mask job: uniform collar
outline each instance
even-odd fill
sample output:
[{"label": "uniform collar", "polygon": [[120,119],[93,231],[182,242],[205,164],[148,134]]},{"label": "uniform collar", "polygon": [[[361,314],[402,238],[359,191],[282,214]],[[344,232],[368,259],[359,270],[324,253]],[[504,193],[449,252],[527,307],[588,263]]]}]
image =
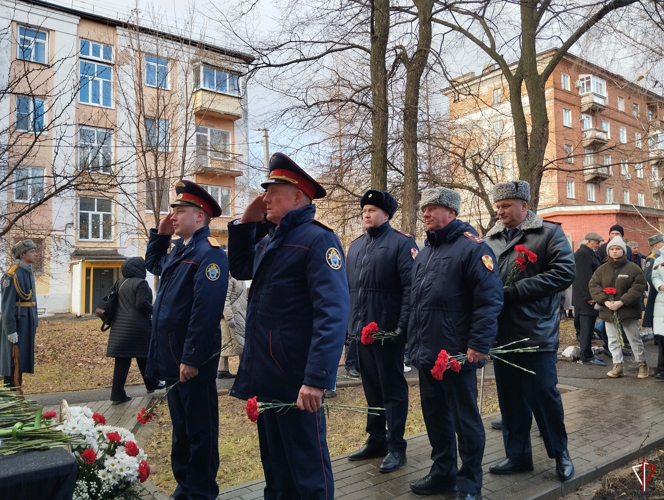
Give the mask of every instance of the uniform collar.
[{"label": "uniform collar", "polygon": [[367,233],[368,233],[371,238],[375,238],[383,234],[390,228],[391,228],[389,221],[387,221],[381,225],[377,227],[374,227],[366,228]]},{"label": "uniform collar", "polygon": [[[192,236],[189,240],[186,246],[187,248],[191,248],[195,247],[195,243],[210,236],[210,231],[209,226],[204,226],[198,229]],[[185,246],[184,239],[180,238],[175,244],[183,248]]]},{"label": "uniform collar", "polygon": [[303,207],[287,212],[280,222],[278,234],[285,234],[290,229],[313,219],[315,215],[315,205],[310,204]]},{"label": "uniform collar", "polygon": [[447,225],[444,228],[437,230],[431,232],[427,231],[427,241],[430,245],[434,247],[440,245],[446,241],[450,241],[457,233],[460,228],[462,222],[455,218]]},{"label": "uniform collar", "polygon": [[25,262],[19,259],[16,259],[15,264],[19,266],[21,268],[32,273],[34,272],[32,266],[31,266]]}]

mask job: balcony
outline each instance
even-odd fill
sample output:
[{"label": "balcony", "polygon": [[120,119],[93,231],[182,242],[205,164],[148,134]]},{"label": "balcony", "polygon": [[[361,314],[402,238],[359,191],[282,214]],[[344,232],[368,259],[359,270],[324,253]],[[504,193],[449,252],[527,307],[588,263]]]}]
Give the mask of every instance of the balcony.
[{"label": "balcony", "polygon": [[650,148],[650,159],[653,165],[655,165],[659,166],[663,164],[664,164],[664,150],[660,147]]},{"label": "balcony", "polygon": [[585,165],[583,170],[584,182],[600,182],[609,178],[611,174],[609,166],[602,165],[594,163],[596,164]]},{"label": "balcony", "polygon": [[659,131],[664,131],[664,120],[660,119],[654,119],[649,122],[649,130],[650,132]]},{"label": "balcony", "polygon": [[660,180],[651,180],[650,182],[651,188],[653,192],[658,193],[664,192],[664,181]]},{"label": "balcony", "polygon": [[232,153],[226,153],[224,158],[213,158],[206,150],[197,154],[194,166],[193,167],[193,173],[207,173],[236,177],[242,176],[243,172],[239,169],[237,164],[241,155],[237,155]]},{"label": "balcony", "polygon": [[194,113],[203,113],[206,115],[213,115],[230,119],[234,121],[242,117],[241,97],[224,94],[204,89],[199,89],[193,92],[193,109]]},{"label": "balcony", "polygon": [[582,145],[584,148],[593,147],[599,147],[605,145],[608,141],[608,133],[601,129],[593,128],[583,130],[582,135]]},{"label": "balcony", "polygon": [[581,97],[581,113],[588,114],[594,114],[598,113],[602,111],[606,108],[607,101],[606,97],[599,94],[593,93],[587,93]]}]

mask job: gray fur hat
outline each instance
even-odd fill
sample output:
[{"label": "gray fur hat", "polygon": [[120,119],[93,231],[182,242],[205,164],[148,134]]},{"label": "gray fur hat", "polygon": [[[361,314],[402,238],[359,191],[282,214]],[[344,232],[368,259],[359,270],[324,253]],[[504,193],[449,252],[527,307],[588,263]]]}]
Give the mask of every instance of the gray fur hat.
[{"label": "gray fur hat", "polygon": [[438,205],[450,208],[455,211],[456,215],[458,215],[460,210],[460,205],[461,199],[459,193],[450,189],[442,187],[437,187],[426,189],[422,192],[420,203],[420,211],[427,205]]},{"label": "gray fur hat", "polygon": [[12,254],[15,259],[19,259],[22,254],[32,249],[38,249],[34,242],[30,239],[26,239],[17,243],[13,245],[12,250]]},{"label": "gray fur hat", "polygon": [[648,243],[651,247],[658,243],[663,242],[664,242],[664,236],[660,233],[659,233],[648,238]]},{"label": "gray fur hat", "polygon": [[493,188],[493,202],[495,203],[507,199],[520,199],[529,202],[530,200],[530,186],[528,182],[520,180],[515,181],[496,183]]}]

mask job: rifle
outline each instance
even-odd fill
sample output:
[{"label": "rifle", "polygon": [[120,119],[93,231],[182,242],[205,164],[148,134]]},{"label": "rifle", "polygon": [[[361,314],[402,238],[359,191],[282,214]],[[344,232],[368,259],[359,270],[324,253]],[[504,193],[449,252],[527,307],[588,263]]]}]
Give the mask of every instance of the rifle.
[{"label": "rifle", "polygon": [[12,385],[17,388],[19,394],[23,394],[21,386],[21,380],[19,366],[19,348],[17,343],[12,345],[12,362],[13,366],[12,375]]}]

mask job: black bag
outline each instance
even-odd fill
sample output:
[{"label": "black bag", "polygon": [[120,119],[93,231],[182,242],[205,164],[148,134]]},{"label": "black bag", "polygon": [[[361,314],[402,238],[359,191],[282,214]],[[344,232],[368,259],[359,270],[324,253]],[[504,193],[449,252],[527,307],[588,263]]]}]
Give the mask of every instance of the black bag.
[{"label": "black bag", "polygon": [[[95,313],[102,321],[102,325],[100,328],[102,332],[108,330],[111,326],[111,324],[117,310],[118,298],[119,291],[118,284],[121,280],[117,280],[106,295],[100,300],[95,309]],[[127,279],[125,279],[120,287],[127,281]]]}]

